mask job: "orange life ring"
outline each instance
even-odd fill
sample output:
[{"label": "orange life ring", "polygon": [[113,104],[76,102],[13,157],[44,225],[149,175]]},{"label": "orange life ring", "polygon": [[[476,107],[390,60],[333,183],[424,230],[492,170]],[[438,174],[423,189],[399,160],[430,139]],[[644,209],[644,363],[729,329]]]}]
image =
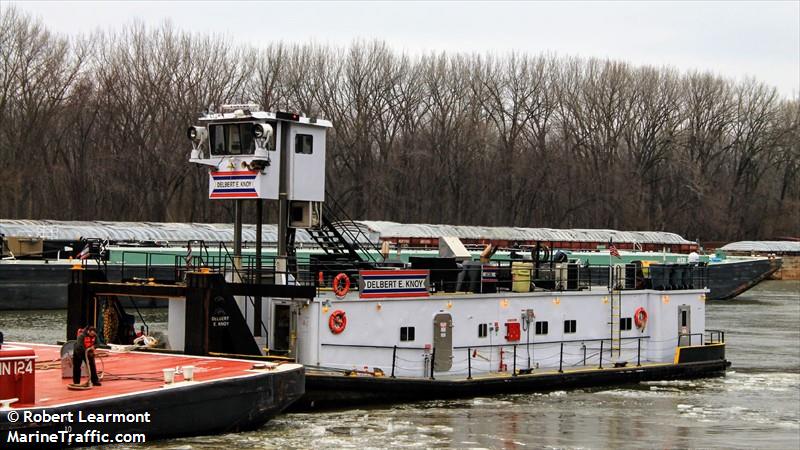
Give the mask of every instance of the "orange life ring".
[{"label": "orange life ring", "polygon": [[340,298],[344,297],[349,291],[350,285],[350,280],[348,276],[344,273],[340,273],[333,279],[333,290],[336,296]]},{"label": "orange life ring", "polygon": [[634,321],[637,328],[644,331],[648,318],[648,312],[642,307],[640,307],[635,310],[634,317]]},{"label": "orange life ring", "polygon": [[329,328],[333,334],[340,334],[346,328],[347,320],[346,316],[344,311],[340,310],[336,310],[330,315],[329,320]]}]

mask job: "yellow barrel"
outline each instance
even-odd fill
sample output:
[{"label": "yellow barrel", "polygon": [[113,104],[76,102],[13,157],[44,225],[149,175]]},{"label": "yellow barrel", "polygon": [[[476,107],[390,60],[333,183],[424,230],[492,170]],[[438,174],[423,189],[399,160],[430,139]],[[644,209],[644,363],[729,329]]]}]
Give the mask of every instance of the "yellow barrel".
[{"label": "yellow barrel", "polygon": [[533,268],[533,263],[525,262],[512,262],[512,292],[529,292],[531,284],[531,276]]},{"label": "yellow barrel", "polygon": [[642,269],[643,275],[645,278],[649,278],[650,274],[649,273],[649,268],[651,264],[658,264],[658,262],[656,261],[648,261],[644,260],[640,262],[642,263]]}]

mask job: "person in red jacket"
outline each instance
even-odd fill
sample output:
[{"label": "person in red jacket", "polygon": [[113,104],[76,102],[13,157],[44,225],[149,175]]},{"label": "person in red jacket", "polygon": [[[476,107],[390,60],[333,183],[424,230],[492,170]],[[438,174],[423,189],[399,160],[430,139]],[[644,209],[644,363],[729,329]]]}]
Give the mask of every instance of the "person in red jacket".
[{"label": "person in red jacket", "polygon": [[73,352],[73,384],[79,384],[81,377],[81,367],[85,360],[88,361],[88,367],[90,371],[90,378],[93,386],[101,386],[100,381],[98,377],[95,362],[95,349],[97,336],[95,326],[88,326],[79,334]]}]

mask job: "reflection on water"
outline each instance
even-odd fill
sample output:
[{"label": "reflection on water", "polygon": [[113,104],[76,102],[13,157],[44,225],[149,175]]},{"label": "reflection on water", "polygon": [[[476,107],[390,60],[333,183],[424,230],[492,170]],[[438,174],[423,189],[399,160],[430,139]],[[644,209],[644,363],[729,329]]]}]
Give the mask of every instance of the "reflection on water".
[{"label": "reflection on water", "polygon": [[[147,444],[152,449],[197,449],[242,448],[248,449],[430,447],[513,448],[567,447],[599,448],[622,447],[705,447],[800,448],[800,282],[764,282],[733,301],[708,302],[707,324],[709,328],[726,330],[727,354],[734,365],[726,376],[699,380],[661,381],[612,388],[498,396],[489,398],[421,402],[412,404],[341,411],[282,415],[254,432],[174,440]],[[65,312],[0,312],[0,328],[9,339],[48,342],[63,338]],[[142,314],[153,329],[165,329],[166,310],[143,310]]]}]

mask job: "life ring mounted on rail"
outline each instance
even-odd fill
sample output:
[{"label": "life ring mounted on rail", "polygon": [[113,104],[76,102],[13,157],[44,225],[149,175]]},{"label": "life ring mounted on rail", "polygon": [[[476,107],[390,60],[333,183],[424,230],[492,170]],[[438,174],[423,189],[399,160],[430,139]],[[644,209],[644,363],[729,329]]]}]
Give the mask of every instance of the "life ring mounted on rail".
[{"label": "life ring mounted on rail", "polygon": [[340,310],[336,310],[330,315],[329,320],[329,328],[333,334],[339,334],[343,332],[346,327],[347,319],[344,311]]},{"label": "life ring mounted on rail", "polygon": [[639,330],[643,331],[647,323],[648,317],[648,312],[642,307],[640,307],[635,310],[634,315],[634,321],[636,326]]},{"label": "life ring mounted on rail", "polygon": [[333,290],[335,295],[339,298],[343,298],[349,292],[350,284],[350,280],[348,276],[344,273],[340,273],[333,279]]}]

